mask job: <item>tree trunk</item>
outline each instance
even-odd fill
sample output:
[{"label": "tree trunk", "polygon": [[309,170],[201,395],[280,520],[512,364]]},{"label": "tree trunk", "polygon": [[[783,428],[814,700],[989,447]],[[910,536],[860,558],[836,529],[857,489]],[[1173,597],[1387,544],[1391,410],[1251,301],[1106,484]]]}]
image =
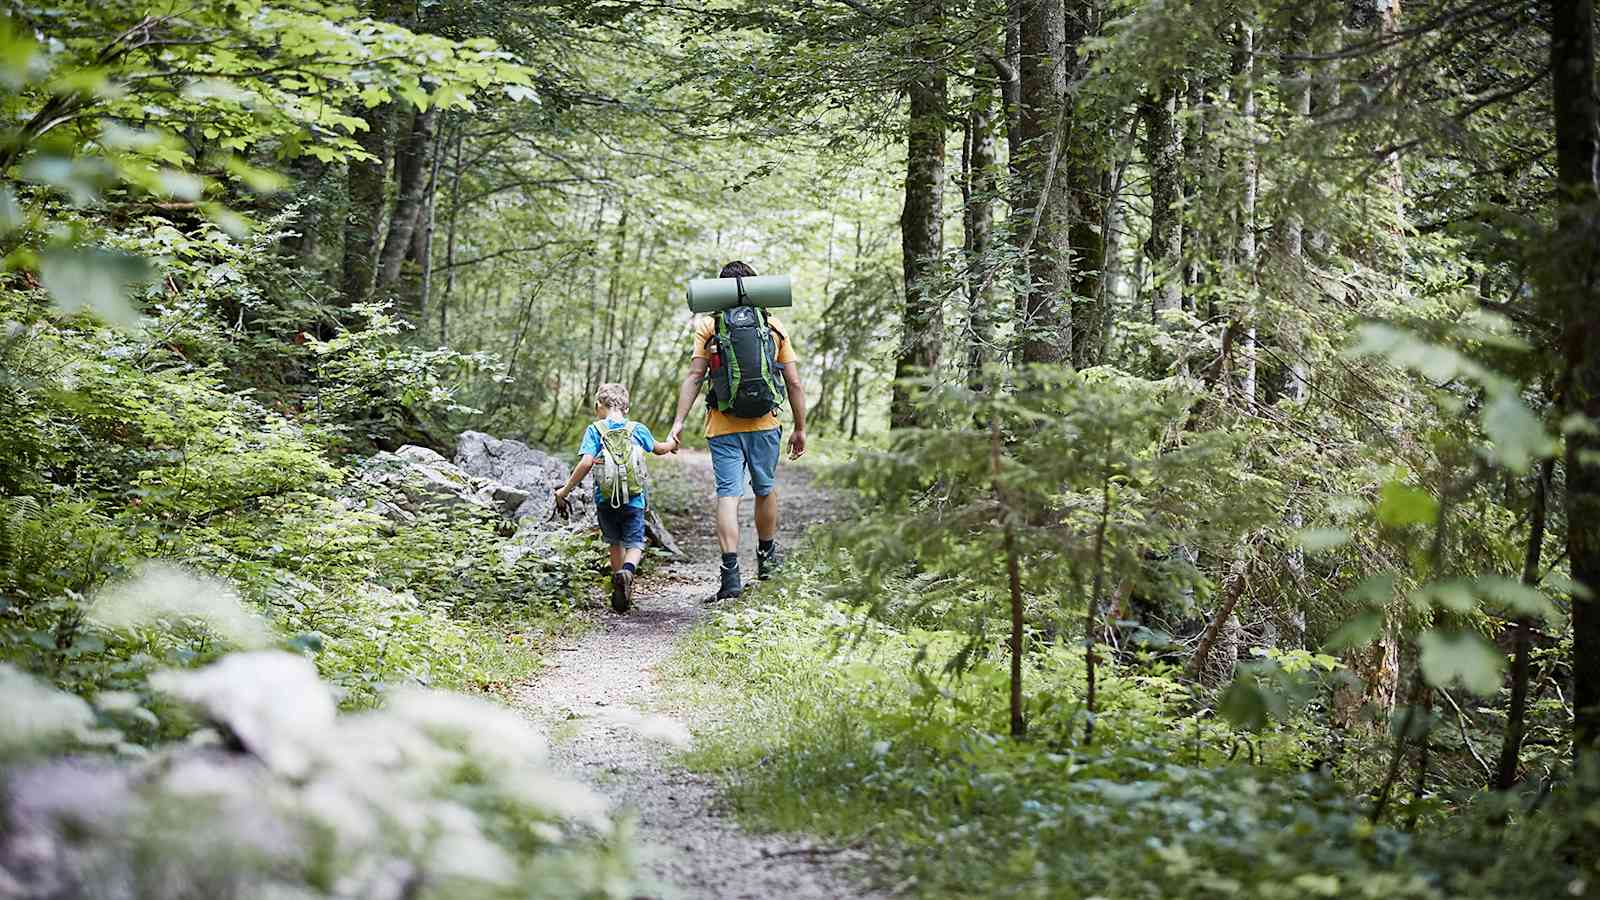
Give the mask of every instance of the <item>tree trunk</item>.
[{"label": "tree trunk", "polygon": [[1057,363],[1072,360],[1070,299],[1072,282],[1069,235],[1072,203],[1066,177],[1059,174],[1068,114],[1067,71],[1071,61],[1066,54],[1065,13],[1057,2],[1024,3],[1020,25],[1019,158],[1016,163],[1022,204],[1030,219],[1024,239],[1023,252],[1028,270],[1028,288],[1019,325],[1022,362],[1027,363]]},{"label": "tree trunk", "polygon": [[[1585,416],[1590,424],[1600,422],[1600,305],[1593,300],[1600,275],[1600,234],[1593,221],[1600,198],[1600,178],[1597,174],[1597,130],[1600,126],[1596,103],[1592,0],[1549,0],[1551,27],[1550,55],[1557,166],[1558,209],[1549,298],[1562,328],[1564,413]],[[1574,759],[1600,750],[1600,436],[1588,429],[1573,429],[1567,436],[1565,450],[1567,546],[1572,578],[1589,593],[1572,603],[1573,655]]]},{"label": "tree trunk", "polygon": [[983,390],[983,370],[992,359],[994,328],[992,279],[987,271],[993,228],[993,198],[998,186],[992,107],[989,95],[975,96],[968,120],[965,187],[967,196],[963,219],[967,270],[966,289],[969,310],[966,378],[968,386],[975,391]]},{"label": "tree trunk", "polygon": [[852,369],[851,386],[851,412],[849,437],[852,442],[857,439],[859,427],[860,399],[860,367]]},{"label": "tree trunk", "polygon": [[[1080,369],[1098,362],[1098,350],[1093,337],[1098,334],[1105,245],[1102,229],[1105,197],[1109,192],[1107,153],[1109,123],[1073,116],[1074,121],[1063,136],[1065,158],[1063,162],[1069,201],[1068,239],[1071,292],[1063,300],[1064,330],[1070,331],[1066,359]],[[1070,84],[1079,74],[1078,52],[1098,30],[1099,3],[1092,0],[1076,0],[1068,5],[1065,21],[1065,45],[1061,53],[1064,80]]]},{"label": "tree trunk", "polygon": [[447,234],[445,260],[446,283],[439,307],[439,342],[444,345],[448,339],[448,309],[453,294],[456,278],[455,257],[462,168],[462,148],[466,124],[462,122],[457,127],[455,137],[451,181],[450,213]]},{"label": "tree trunk", "polygon": [[1145,155],[1151,170],[1151,196],[1150,235],[1144,249],[1150,264],[1155,286],[1151,305],[1152,321],[1160,323],[1166,313],[1179,311],[1183,305],[1182,184],[1182,141],[1176,118],[1178,92],[1176,86],[1168,85],[1159,97],[1146,101],[1143,111],[1145,126]]},{"label": "tree trunk", "polygon": [[370,295],[376,270],[379,233],[385,198],[385,184],[390,152],[390,124],[394,116],[394,103],[386,103],[360,112],[366,128],[358,133],[357,141],[368,158],[347,162],[347,190],[349,205],[345,223],[341,282],[341,295],[346,307],[365,302]]},{"label": "tree trunk", "polygon": [[1240,289],[1244,295],[1244,304],[1239,316],[1243,321],[1239,330],[1241,373],[1238,389],[1241,408],[1254,409],[1257,395],[1257,313],[1256,298],[1258,290],[1256,224],[1257,178],[1257,156],[1254,144],[1254,123],[1256,108],[1254,87],[1255,31],[1253,25],[1241,23],[1238,28],[1238,41],[1236,49],[1236,67],[1239,73],[1239,111],[1245,138],[1241,161],[1242,193],[1239,201],[1237,259]]},{"label": "tree trunk", "polygon": [[[306,198],[301,208],[299,218],[294,224],[297,233],[284,238],[282,243],[284,252],[303,268],[311,268],[315,261],[319,247],[320,230],[327,211],[326,195],[321,190]],[[323,175],[328,168],[328,164],[310,155],[297,157],[289,162],[288,169],[296,183],[313,190],[321,186]]]},{"label": "tree trunk", "polygon": [[1016,540],[1015,513],[1007,500],[1001,478],[1002,442],[998,416],[990,420],[992,489],[1004,519],[1003,532],[1003,544],[1006,561],[1009,596],[1010,625],[1009,644],[1009,693],[1010,733],[1013,738],[1025,738],[1027,729],[1023,706],[1022,677],[1022,664],[1024,629],[1024,603],[1021,583],[1019,553]]},{"label": "tree trunk", "polygon": [[[405,137],[396,154],[395,169],[397,196],[379,261],[375,295],[385,299],[400,280],[401,271],[426,206],[434,143],[434,126],[438,108],[431,107],[413,115]],[[401,312],[414,324],[420,324],[421,309],[416,308],[414,297]]]},{"label": "tree trunk", "polygon": [[[1311,87],[1305,66],[1291,57],[1304,51],[1305,37],[1303,20],[1295,19],[1282,57],[1280,95],[1283,99],[1287,131],[1307,125],[1311,112]],[[1311,301],[1305,289],[1304,224],[1298,212],[1291,209],[1276,228],[1281,256],[1281,272],[1286,282],[1280,288],[1288,291],[1296,308]],[[1284,317],[1277,330],[1289,358],[1283,395],[1298,407],[1309,398],[1309,366],[1305,358],[1303,326],[1298,317]],[[1287,644],[1296,649],[1305,644],[1306,614],[1298,599],[1309,595],[1304,551],[1297,542],[1287,550],[1284,562],[1291,590],[1284,612],[1285,623],[1288,627]],[[1291,493],[1284,522],[1292,532],[1304,527],[1304,515],[1296,498]]]},{"label": "tree trunk", "polygon": [[[1242,630],[1235,612],[1248,584],[1248,560],[1242,553],[1234,562],[1224,585],[1223,596],[1201,636],[1188,665],[1189,674],[1201,682],[1216,684],[1231,676],[1237,662],[1239,634]],[[1223,651],[1216,663],[1212,663],[1213,654],[1219,646]]]},{"label": "tree trunk", "polygon": [[[1200,75],[1193,75],[1188,78],[1184,93],[1184,105],[1191,115],[1182,133],[1183,204],[1185,210],[1195,210],[1200,202],[1207,174],[1203,161],[1208,157],[1206,121],[1198,112],[1203,108],[1207,89]],[[1202,242],[1198,224],[1192,215],[1185,215],[1181,224],[1180,246],[1186,250],[1183,266],[1183,292],[1181,302],[1182,310],[1193,313],[1197,308],[1197,298],[1204,275],[1202,265]]]},{"label": "tree trunk", "polygon": [[[1513,633],[1513,655],[1511,692],[1501,753],[1491,787],[1505,792],[1515,786],[1520,768],[1520,750],[1523,741],[1527,697],[1530,677],[1530,661],[1533,623],[1528,616],[1519,616],[1510,627]],[[1548,489],[1555,461],[1552,457],[1545,460],[1539,469],[1531,500],[1529,533],[1526,542],[1522,582],[1525,586],[1536,587],[1541,579],[1539,572],[1546,527]]]},{"label": "tree trunk", "polygon": [[[912,45],[911,52],[926,68],[908,85],[909,107],[905,192],[901,223],[905,301],[900,346],[896,361],[891,406],[891,428],[915,426],[920,422],[912,388],[904,379],[935,374],[938,365],[943,326],[941,295],[934,278],[942,251],[942,199],[945,177],[945,122],[946,80],[933,46],[923,41]],[[942,0],[922,0],[914,10],[917,23],[937,22],[942,14]]]}]

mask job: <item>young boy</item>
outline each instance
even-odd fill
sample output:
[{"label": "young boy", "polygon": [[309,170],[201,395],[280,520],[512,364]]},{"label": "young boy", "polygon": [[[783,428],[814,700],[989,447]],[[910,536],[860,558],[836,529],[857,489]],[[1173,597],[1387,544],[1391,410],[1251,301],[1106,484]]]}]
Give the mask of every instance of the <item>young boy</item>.
[{"label": "young boy", "polygon": [[[606,444],[611,444],[613,461],[622,468],[621,478],[625,483],[631,475],[629,458],[634,445],[644,452],[662,455],[678,450],[678,441],[657,442],[647,427],[626,418],[630,397],[625,386],[615,383],[600,385],[595,404],[596,421],[585,430],[580,447],[581,458],[565,485],[554,493],[558,508],[565,508],[571,493],[603,456]],[[594,498],[602,537],[609,546],[612,575],[612,608],[618,612],[626,612],[632,605],[634,578],[644,549],[644,518],[647,503],[643,483],[620,485],[630,496],[608,497],[601,478],[596,478]],[[618,439],[607,442],[604,435],[628,428],[631,445]],[[617,453],[619,447],[630,455]]]}]

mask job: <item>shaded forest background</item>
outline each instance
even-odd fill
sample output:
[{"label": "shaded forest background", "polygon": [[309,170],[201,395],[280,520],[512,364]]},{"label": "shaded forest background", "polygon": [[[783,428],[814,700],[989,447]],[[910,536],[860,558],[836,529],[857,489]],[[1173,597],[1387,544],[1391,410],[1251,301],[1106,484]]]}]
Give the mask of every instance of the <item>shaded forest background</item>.
[{"label": "shaded forest background", "polygon": [[[592,560],[563,542],[508,556],[516,527],[486,510],[385,519],[372,461],[407,444],[449,451],[466,427],[566,452],[602,381],[629,384],[635,418],[666,428],[690,346],[682,284],[738,257],[798,284],[791,323],[811,401],[810,432],[862,509],[818,537],[765,617],[718,620],[730,654],[699,674],[795,691],[767,734],[726,735],[709,757],[770,823],[870,835],[848,784],[870,765],[878,810],[913,809],[934,783],[957,799],[892,837],[911,846],[946,827],[969,850],[916,875],[943,890],[1016,878],[1039,893],[1330,895],[1584,895],[1597,885],[1594,751],[1600,738],[1600,489],[1597,136],[1593,4],[1578,2],[1122,2],[1063,0],[331,5],[303,0],[148,9],[135,3],[0,6],[0,174],[0,377],[0,671],[67,714],[21,715],[12,754],[95,743],[134,756],[195,731],[159,674],[228,658],[202,596],[268,615],[276,644],[310,660],[347,710],[379,707],[396,681],[491,693],[527,674],[545,637],[574,627]],[[816,710],[863,696],[784,680],[832,666],[794,634],[874,637],[890,649],[837,677],[905,701],[842,723]],[[486,803],[479,832],[529,866],[580,859],[582,891],[620,891],[606,840],[570,852]],[[1028,831],[1064,854],[1110,820],[1131,852],[1079,861],[1106,874],[1069,889],[1067,869],[1015,849]],[[1106,814],[1049,812],[1051,790],[1089,779]],[[140,584],[141,625],[106,618],[100,598]],[[590,838],[567,808],[538,794],[518,801]],[[1205,837],[1203,866],[1168,838],[1178,822]],[[778,738],[828,733],[829,763]],[[1326,856],[1272,842],[1325,840]],[[220,582],[150,566],[181,563]]]}]

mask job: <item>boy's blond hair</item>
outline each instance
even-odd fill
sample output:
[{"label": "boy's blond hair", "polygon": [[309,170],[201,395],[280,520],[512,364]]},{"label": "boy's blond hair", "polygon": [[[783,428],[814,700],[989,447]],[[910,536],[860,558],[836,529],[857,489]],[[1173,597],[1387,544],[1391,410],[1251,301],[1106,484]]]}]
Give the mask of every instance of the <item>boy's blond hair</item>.
[{"label": "boy's blond hair", "polygon": [[628,389],[621,383],[604,383],[598,389],[595,400],[596,404],[612,412],[625,413],[628,409],[630,400]]}]

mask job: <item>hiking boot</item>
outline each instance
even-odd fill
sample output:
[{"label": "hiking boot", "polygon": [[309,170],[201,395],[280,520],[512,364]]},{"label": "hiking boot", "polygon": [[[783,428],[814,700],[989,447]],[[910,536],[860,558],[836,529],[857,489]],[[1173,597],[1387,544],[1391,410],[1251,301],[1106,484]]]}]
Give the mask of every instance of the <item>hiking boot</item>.
[{"label": "hiking boot", "polygon": [[714,599],[719,601],[738,597],[743,589],[740,568],[736,564],[730,567],[725,565],[720,567],[720,587]]},{"label": "hiking boot", "polygon": [[624,570],[612,573],[612,587],[611,606],[616,613],[624,613],[628,611],[632,602],[634,573]]},{"label": "hiking boot", "polygon": [[764,553],[758,548],[757,552],[758,570],[758,579],[763,580],[769,580],[783,564],[783,557],[774,542],[771,550]]}]

